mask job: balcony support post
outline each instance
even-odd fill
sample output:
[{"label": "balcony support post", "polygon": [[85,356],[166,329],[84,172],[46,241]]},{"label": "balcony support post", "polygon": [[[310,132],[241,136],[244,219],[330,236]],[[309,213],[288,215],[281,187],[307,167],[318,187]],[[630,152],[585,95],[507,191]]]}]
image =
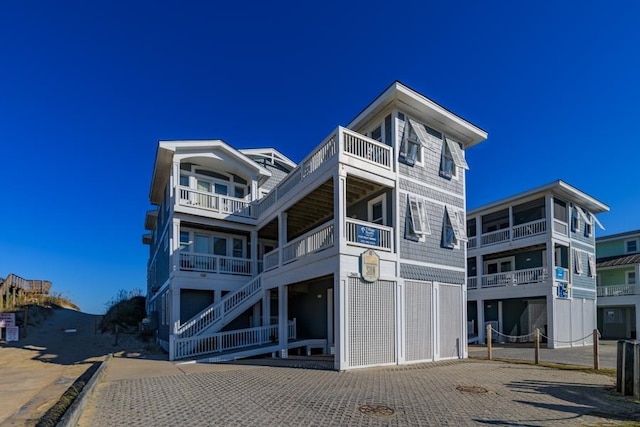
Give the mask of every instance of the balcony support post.
[{"label": "balcony support post", "polygon": [[264,290],[262,300],[262,326],[270,326],[271,322],[271,290]]},{"label": "balcony support post", "polygon": [[258,231],[254,230],[250,232],[250,254],[249,254],[251,261],[251,273],[253,277],[259,273],[258,266]]},{"label": "balcony support post", "polygon": [[278,336],[279,340],[280,356],[283,359],[288,358],[288,289],[286,285],[280,285],[278,294],[279,304],[278,318],[279,322],[279,331]]},{"label": "balcony support post", "polygon": [[480,343],[485,342],[485,337],[486,339],[485,332],[486,328],[484,327],[485,317],[484,308],[485,310],[485,301],[480,298],[477,302],[477,309],[476,307],[477,315],[478,342]]},{"label": "balcony support post", "polygon": [[288,214],[285,212],[280,212],[278,215],[278,245],[279,259],[278,266],[280,266],[282,262],[283,258],[283,249],[287,242],[287,219]]}]

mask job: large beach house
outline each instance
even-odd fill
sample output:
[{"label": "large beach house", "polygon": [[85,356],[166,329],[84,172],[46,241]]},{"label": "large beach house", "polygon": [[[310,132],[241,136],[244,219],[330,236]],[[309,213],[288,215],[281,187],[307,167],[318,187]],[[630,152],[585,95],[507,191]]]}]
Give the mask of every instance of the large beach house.
[{"label": "large beach house", "polygon": [[333,355],[335,370],[466,357],[466,289],[465,150],[485,140],[488,133],[400,82],[394,82],[345,127],[338,126],[297,165],[275,149],[237,149],[220,140],[159,141],[151,180],[150,201],[154,208],[146,213],[144,243],[149,245],[147,305],[159,341],[169,352],[171,360],[196,359],[211,362],[271,353],[286,359],[290,353]]},{"label": "large beach house", "polygon": [[468,211],[467,221],[468,247],[467,271],[469,337],[484,342],[486,326],[491,324],[499,340],[532,340],[535,328],[541,332],[549,348],[588,345],[592,344],[592,333],[596,326],[596,285],[595,230],[597,225],[601,226],[595,215],[609,210],[607,205],[563,181],[559,180]]}]

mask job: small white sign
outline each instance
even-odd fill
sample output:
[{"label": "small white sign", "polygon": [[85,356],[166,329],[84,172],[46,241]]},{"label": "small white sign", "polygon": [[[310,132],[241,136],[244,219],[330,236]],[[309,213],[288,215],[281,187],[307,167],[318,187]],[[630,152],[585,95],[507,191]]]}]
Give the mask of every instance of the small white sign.
[{"label": "small white sign", "polygon": [[19,339],[19,327],[13,326],[6,328],[6,342],[14,341],[18,341]]},{"label": "small white sign", "polygon": [[13,327],[15,326],[15,313],[0,313],[0,328],[4,328]]}]

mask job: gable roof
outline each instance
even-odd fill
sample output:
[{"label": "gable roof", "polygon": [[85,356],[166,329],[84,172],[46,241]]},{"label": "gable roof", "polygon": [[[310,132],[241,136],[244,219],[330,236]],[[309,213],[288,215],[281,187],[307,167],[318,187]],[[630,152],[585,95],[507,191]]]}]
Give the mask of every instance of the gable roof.
[{"label": "gable roof", "polygon": [[254,170],[260,175],[267,176],[271,176],[271,172],[258,164],[240,151],[232,147],[222,140],[182,140],[178,141],[159,141],[157,149],[149,196],[151,203],[156,205],[161,203],[165,187],[168,179],[171,174],[171,165],[173,161],[174,153],[182,151],[187,151],[193,154],[204,153],[216,151],[220,151],[234,158],[249,168]]}]

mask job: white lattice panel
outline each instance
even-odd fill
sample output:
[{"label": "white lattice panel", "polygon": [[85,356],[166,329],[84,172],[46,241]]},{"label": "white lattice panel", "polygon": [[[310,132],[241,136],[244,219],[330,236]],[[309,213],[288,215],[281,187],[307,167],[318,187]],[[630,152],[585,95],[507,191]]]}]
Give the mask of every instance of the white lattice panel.
[{"label": "white lattice panel", "polygon": [[[587,299],[583,307],[584,309],[584,331],[583,335],[586,336],[593,333],[593,329],[597,328],[596,317],[596,301]],[[584,342],[588,344],[593,344],[593,335],[589,335],[591,336]]]},{"label": "white lattice panel", "polygon": [[[586,334],[583,333],[584,329],[583,314],[583,299],[579,298],[575,298],[571,303],[571,341],[576,340],[585,336]],[[582,345],[581,341],[572,344]]]},{"label": "white lattice panel", "polygon": [[362,281],[358,278],[350,278],[348,284],[348,314],[349,324],[348,349],[349,365],[353,367],[392,363],[396,362],[395,340],[396,320],[395,308],[396,304],[395,283],[388,281],[380,281],[369,283]]},{"label": "white lattice panel", "polygon": [[454,285],[440,284],[439,290],[440,336],[440,358],[454,358],[459,357],[463,347],[461,332],[463,315],[462,308],[462,287],[459,285]]},{"label": "white lattice panel", "polygon": [[533,332],[537,327],[541,333],[545,334],[545,325],[547,325],[547,309],[546,300],[529,300],[527,307],[529,318],[528,324],[529,330],[525,332],[523,330],[523,334]]},{"label": "white lattice panel", "polygon": [[[555,299],[555,318],[553,319],[555,334],[554,339],[557,340],[556,346],[562,347],[566,347],[571,338],[571,301],[567,300]],[[565,342],[558,342],[563,341]]]},{"label": "white lattice panel", "polygon": [[431,282],[427,282],[405,281],[405,291],[405,361],[433,360],[433,350],[432,311],[432,301],[433,287]]}]

